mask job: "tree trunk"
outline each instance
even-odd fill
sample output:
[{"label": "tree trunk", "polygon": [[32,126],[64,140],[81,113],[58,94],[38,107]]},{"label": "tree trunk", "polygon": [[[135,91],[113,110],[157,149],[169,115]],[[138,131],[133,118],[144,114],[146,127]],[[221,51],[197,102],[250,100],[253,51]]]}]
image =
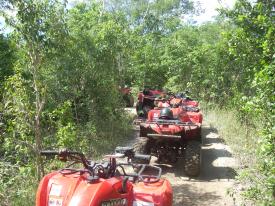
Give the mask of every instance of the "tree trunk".
[{"label": "tree trunk", "polygon": [[33,81],[33,85],[35,93],[36,100],[35,103],[35,114],[34,125],[35,141],[36,161],[36,168],[38,181],[40,181],[41,177],[44,176],[44,169],[42,159],[40,153],[42,149],[42,145],[41,126],[40,121],[43,108],[44,107],[45,99],[44,95],[41,89],[38,84],[39,81],[37,75],[41,62],[41,57],[39,56],[39,52],[34,50],[32,45],[30,42],[29,46],[30,50],[31,65],[32,69]]},{"label": "tree trunk", "polygon": [[40,181],[41,177],[44,176],[44,169],[41,157],[40,152],[42,149],[42,143],[40,123],[40,114],[37,114],[35,117],[35,133],[36,153],[36,161],[37,167],[36,165],[37,175],[38,181]]}]

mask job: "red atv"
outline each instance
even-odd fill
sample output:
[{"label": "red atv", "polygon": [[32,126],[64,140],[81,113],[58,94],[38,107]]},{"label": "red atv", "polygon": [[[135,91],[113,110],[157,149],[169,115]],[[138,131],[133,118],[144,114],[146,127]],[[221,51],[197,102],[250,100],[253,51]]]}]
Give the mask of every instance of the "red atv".
[{"label": "red atv", "polygon": [[156,156],[161,163],[174,163],[181,157],[185,159],[184,169],[185,173],[190,176],[198,176],[200,171],[201,132],[202,116],[201,112],[195,111],[187,111],[181,107],[171,108],[166,107],[162,109],[154,109],[149,111],[147,121],[140,124],[140,136],[138,140],[134,145],[134,149],[136,153],[150,154]]},{"label": "red atv", "polygon": [[154,100],[155,102],[155,99],[165,94],[164,92],[160,90],[156,90],[144,89],[143,91],[138,94],[138,100],[136,106],[136,110],[139,117],[143,117],[146,118],[149,111],[155,107]]},{"label": "red atv", "polygon": [[180,107],[184,110],[191,112],[199,112],[200,110],[198,106],[200,104],[197,101],[185,99],[175,96],[172,96],[174,97],[171,97],[169,101],[169,105],[174,108]]},{"label": "red atv", "polygon": [[189,95],[189,91],[184,91],[186,92],[178,93],[175,95],[174,94],[174,98],[181,99],[181,104],[185,106],[187,106],[198,107],[199,105],[198,101],[196,101],[192,99],[187,95]]},{"label": "red atv", "polygon": [[[82,153],[65,150],[61,151],[42,151],[41,154],[47,156],[58,156],[62,161],[70,160],[74,161],[66,167],[58,171],[53,172],[45,176],[41,181],[37,191],[36,202],[36,206],[107,206],[111,205],[122,206],[141,206],[145,205],[152,206],[172,206],[172,191],[170,183],[166,180],[160,178],[161,174],[161,168],[155,166],[151,166],[147,164],[140,164],[134,163],[139,161],[146,162],[150,160],[150,155],[138,155],[134,153],[132,148],[124,147],[119,147],[116,154],[107,156],[109,161],[100,163],[94,162],[86,159]],[[119,157],[127,157],[127,163],[117,163],[115,159]],[[81,169],[72,167],[75,163],[80,163],[84,166]],[[138,169],[138,172],[128,173],[126,168]]]}]

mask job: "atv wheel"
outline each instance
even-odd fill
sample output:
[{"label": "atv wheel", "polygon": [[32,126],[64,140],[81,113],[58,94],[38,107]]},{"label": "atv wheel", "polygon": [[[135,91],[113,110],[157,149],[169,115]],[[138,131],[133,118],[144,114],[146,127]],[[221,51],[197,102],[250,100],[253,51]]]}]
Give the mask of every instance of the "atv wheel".
[{"label": "atv wheel", "polygon": [[138,102],[136,104],[136,112],[138,116],[139,117],[143,117],[144,115],[144,113],[142,107],[142,103]]},{"label": "atv wheel", "polygon": [[139,137],[135,143],[134,142],[133,148],[135,153],[142,154],[148,154],[149,152],[149,139],[146,137]]},{"label": "atv wheel", "polygon": [[[149,154],[149,139],[146,137],[139,137],[135,143],[134,142],[133,149],[136,154]],[[141,161],[135,163],[144,164],[149,164],[149,162],[145,160],[146,161]]]},{"label": "atv wheel", "polygon": [[144,127],[140,126],[140,135],[138,136],[142,137],[146,137],[147,135],[147,131]]},{"label": "atv wheel", "polygon": [[185,151],[185,158],[184,171],[186,175],[191,176],[198,176],[200,172],[201,153],[201,146],[200,142],[196,141],[191,141],[187,143]]}]

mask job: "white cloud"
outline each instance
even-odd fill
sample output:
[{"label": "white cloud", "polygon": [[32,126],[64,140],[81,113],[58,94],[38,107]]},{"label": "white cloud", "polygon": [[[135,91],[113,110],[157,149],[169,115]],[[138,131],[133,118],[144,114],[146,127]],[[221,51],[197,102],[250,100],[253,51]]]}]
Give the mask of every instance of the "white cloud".
[{"label": "white cloud", "polygon": [[5,28],[4,29],[5,23],[5,21],[3,17],[1,15],[0,17],[0,33],[2,33],[2,32]]},{"label": "white cloud", "polygon": [[[12,28],[5,24],[5,18],[2,16],[0,16],[0,33],[10,33],[12,30]],[[18,9],[12,8],[8,9],[5,9],[4,11],[8,18],[12,18],[16,16],[17,10]]]},{"label": "white cloud", "polygon": [[204,10],[204,13],[203,13],[198,16],[193,17],[192,19],[193,19],[199,23],[203,23],[204,22],[213,20],[213,17],[218,15],[218,11],[217,13],[216,9],[222,7],[232,8],[236,0],[198,0],[196,1],[200,3],[202,9]]}]

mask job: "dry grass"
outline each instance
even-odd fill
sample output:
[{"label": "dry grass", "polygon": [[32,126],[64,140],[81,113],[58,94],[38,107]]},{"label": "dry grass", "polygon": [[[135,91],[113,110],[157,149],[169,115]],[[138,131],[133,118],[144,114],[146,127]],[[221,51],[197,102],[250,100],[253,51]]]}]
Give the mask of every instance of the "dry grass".
[{"label": "dry grass", "polygon": [[247,125],[240,123],[242,122],[238,119],[237,112],[233,110],[221,109],[220,107],[216,106],[203,105],[202,110],[203,108],[204,118],[205,122],[209,124],[212,127],[218,130],[221,138],[230,146],[234,153],[234,156],[239,160],[241,168],[245,168],[255,164],[256,160],[255,154],[256,150],[255,144],[257,144],[257,138],[256,136],[257,132],[255,128],[252,128]]}]

